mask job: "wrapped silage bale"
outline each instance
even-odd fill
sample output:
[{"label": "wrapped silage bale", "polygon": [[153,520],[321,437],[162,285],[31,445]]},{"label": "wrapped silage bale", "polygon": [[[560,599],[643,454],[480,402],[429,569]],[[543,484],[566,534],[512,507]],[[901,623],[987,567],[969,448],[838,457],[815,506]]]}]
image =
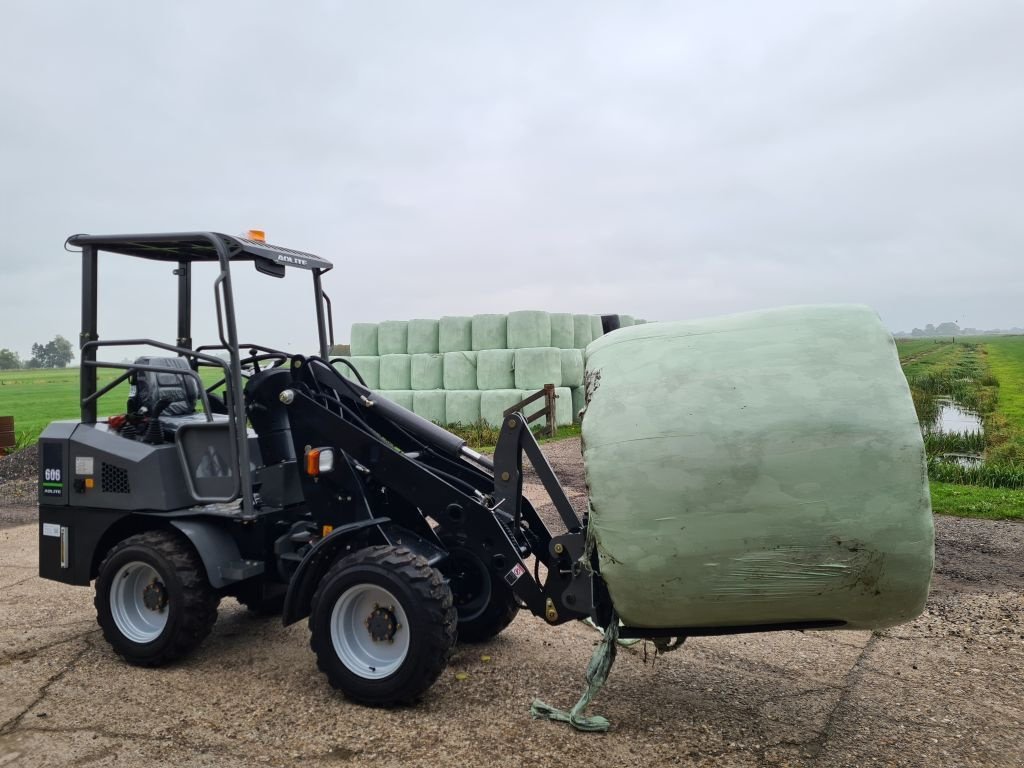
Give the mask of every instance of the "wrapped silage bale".
[{"label": "wrapped silage bale", "polygon": [[590,532],[615,609],[626,625],[652,628],[719,627],[825,621],[844,622],[845,628],[881,628],[913,619],[924,608],[933,562],[933,528],[921,431],[892,337],[872,310],[861,306],[793,307],[689,322],[658,323],[620,330],[590,345],[585,358],[589,400],[582,428],[585,467],[590,496]]},{"label": "wrapped silage bale", "polygon": [[511,350],[499,349],[483,350],[477,353],[477,388],[481,390],[489,390],[510,389],[515,386],[514,359],[515,352]]},{"label": "wrapped silage bale", "polygon": [[408,322],[408,330],[407,351],[410,354],[435,353],[439,352],[439,321],[428,319],[413,319]]},{"label": "wrapped silage bale", "polygon": [[469,351],[453,351],[444,353],[443,358],[443,388],[447,390],[472,390],[477,389],[477,358],[480,353]]},{"label": "wrapped silage bale", "polygon": [[591,320],[589,315],[579,314],[573,315],[574,325],[574,342],[576,347],[580,349],[585,349],[588,344],[592,341],[592,333]]},{"label": "wrapped silage bale", "polygon": [[408,348],[408,321],[384,321],[378,325],[378,354],[382,356],[390,354],[407,354]]},{"label": "wrapped silage bale", "polygon": [[412,412],[414,406],[413,399],[413,392],[409,390],[379,390],[374,395],[382,396],[403,407]]},{"label": "wrapped silage bale", "polygon": [[561,374],[560,385],[566,387],[582,387],[584,371],[583,350],[575,349],[562,349],[560,352],[560,360]]},{"label": "wrapped silage bale", "polygon": [[551,347],[551,326],[549,312],[529,310],[512,312],[507,315],[507,348],[512,349],[544,347]]},{"label": "wrapped silage bale", "polygon": [[411,356],[407,354],[388,354],[380,357],[379,369],[380,389],[385,390],[411,390]]},{"label": "wrapped silage bale", "polygon": [[547,384],[553,384],[557,386],[561,383],[562,372],[561,363],[561,350],[551,347],[523,348],[514,350],[514,380],[516,388],[532,391],[543,388]]},{"label": "wrapped silage bale", "polygon": [[410,354],[410,390],[431,390],[443,388],[443,356],[437,353]]},{"label": "wrapped silage bale", "polygon": [[351,327],[350,355],[355,356],[376,356],[379,354],[378,347],[378,325],[375,323],[354,323]]},{"label": "wrapped silage bale", "polygon": [[[573,424],[573,409],[572,390],[567,387],[555,387],[555,420],[556,426],[567,426]],[[529,404],[524,409],[524,415],[528,417],[545,409],[545,400],[541,398]],[[534,430],[547,425],[547,419],[546,414],[529,424],[530,428]],[[526,397],[532,393],[524,392],[522,397]]]},{"label": "wrapped silage bale", "polygon": [[570,313],[550,313],[551,339],[550,345],[562,349],[571,349],[575,347],[575,329],[574,316]]},{"label": "wrapped silage bale", "polygon": [[[600,315],[590,315],[591,325],[591,341],[597,340],[599,338],[604,335],[602,320]],[[585,345],[576,345],[580,348],[585,348]]]},{"label": "wrapped silage bale", "polygon": [[482,314],[472,316],[471,330],[472,350],[477,351],[488,349],[507,349],[507,316],[500,314]]},{"label": "wrapped silage bale", "polygon": [[476,424],[481,421],[481,399],[482,393],[478,390],[449,390],[445,392],[446,398],[445,412],[446,416],[446,423],[450,425],[457,425],[468,426]]},{"label": "wrapped silage bale", "polygon": [[573,421],[576,422],[580,421],[581,417],[580,413],[585,409],[585,387],[580,386],[580,387],[571,388]]},{"label": "wrapped silage bale", "polygon": [[[380,358],[375,356],[351,356],[345,359],[359,372],[365,382],[366,387],[372,390],[380,388]],[[343,362],[336,362],[334,366],[344,378],[355,381],[359,381],[350,368]]]},{"label": "wrapped silage bale", "polygon": [[446,394],[444,390],[437,389],[435,390],[422,390],[413,392],[413,412],[423,418],[441,425],[446,425]]},{"label": "wrapped silage bale", "polygon": [[520,389],[499,389],[481,392],[480,408],[482,421],[490,426],[501,427],[504,411],[522,400],[527,395]]},{"label": "wrapped silage bale", "polygon": [[467,316],[445,316],[440,318],[439,325],[438,351],[442,353],[457,351],[469,351],[473,349],[472,342],[472,318]]},{"label": "wrapped silage bale", "polygon": [[620,328],[632,327],[635,323],[634,316],[622,314],[624,315],[619,315],[620,323]]}]

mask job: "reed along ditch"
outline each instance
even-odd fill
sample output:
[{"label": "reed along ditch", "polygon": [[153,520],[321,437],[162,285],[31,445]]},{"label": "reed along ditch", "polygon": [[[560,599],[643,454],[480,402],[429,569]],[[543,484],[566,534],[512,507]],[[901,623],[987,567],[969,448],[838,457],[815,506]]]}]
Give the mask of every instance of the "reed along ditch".
[{"label": "reed along ditch", "polygon": [[929,477],[935,481],[1000,488],[1024,489],[1024,463],[1017,454],[1022,436],[1015,434],[1013,427],[997,411],[1000,383],[987,366],[985,342],[965,341],[936,342],[934,350],[918,353],[904,361],[904,368],[922,429],[928,460]]}]

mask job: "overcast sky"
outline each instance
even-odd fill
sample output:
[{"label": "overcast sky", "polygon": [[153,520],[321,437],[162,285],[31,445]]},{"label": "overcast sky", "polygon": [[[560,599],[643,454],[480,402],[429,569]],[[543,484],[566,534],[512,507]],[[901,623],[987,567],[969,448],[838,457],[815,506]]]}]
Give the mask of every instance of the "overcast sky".
[{"label": "overcast sky", "polygon": [[[525,309],[627,313],[666,321],[795,303],[862,302],[874,306],[893,330],[950,320],[977,327],[1024,325],[1024,2],[893,0],[870,2],[362,2],[53,2],[6,0],[0,63],[0,345],[27,355],[32,342],[79,333],[79,262],[61,246],[70,233],[265,228],[270,241],[323,255],[337,266],[326,278],[342,340],[351,322]],[[101,335],[174,338],[173,281],[167,266],[108,256],[103,263]],[[276,346],[315,347],[311,290],[304,279],[272,280],[243,265],[236,286],[242,337]],[[211,273],[196,280],[197,339],[210,340]]]}]

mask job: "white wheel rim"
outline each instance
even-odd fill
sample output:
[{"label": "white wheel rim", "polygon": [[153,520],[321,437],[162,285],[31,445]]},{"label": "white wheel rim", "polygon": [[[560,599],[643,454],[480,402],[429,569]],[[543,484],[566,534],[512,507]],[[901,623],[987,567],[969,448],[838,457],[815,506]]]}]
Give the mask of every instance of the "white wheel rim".
[{"label": "white wheel rim", "polygon": [[[362,678],[373,680],[385,678],[397,671],[408,654],[410,637],[407,617],[403,607],[390,591],[372,584],[359,584],[346,590],[335,603],[330,620],[331,639],[335,653],[348,670]],[[381,623],[394,626],[395,630],[381,633]],[[374,626],[377,630],[376,639],[369,623],[372,619],[376,619]]]},{"label": "white wheel rim", "polygon": [[153,590],[158,590],[157,595],[162,594],[166,597],[166,588],[159,573],[149,564],[139,561],[135,561],[122,566],[116,574],[112,582],[109,595],[112,617],[119,631],[132,642],[143,644],[156,640],[166,627],[169,611],[166,598],[157,601],[157,606],[151,607],[146,604],[147,589],[150,593],[150,603],[154,603]]}]

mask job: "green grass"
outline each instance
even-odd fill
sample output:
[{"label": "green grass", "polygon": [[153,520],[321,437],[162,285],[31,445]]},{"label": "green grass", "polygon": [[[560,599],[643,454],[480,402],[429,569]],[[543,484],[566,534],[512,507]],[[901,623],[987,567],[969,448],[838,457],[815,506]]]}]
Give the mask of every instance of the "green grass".
[{"label": "green grass", "polygon": [[992,488],[932,481],[930,485],[933,511],[937,514],[989,519],[1024,519],[1024,491],[999,488]]},{"label": "green grass", "polygon": [[986,339],[987,363],[992,376],[1000,382],[998,397],[990,417],[985,422],[990,455],[994,460],[1024,463],[1024,336],[1013,336]]},{"label": "green grass", "polygon": [[[478,451],[493,452],[501,429],[481,423],[468,426],[459,424],[442,426],[449,431],[466,440],[468,446]],[[538,429],[533,429],[538,441],[541,444],[579,436],[581,432],[580,424],[575,424],[570,426],[557,427],[555,437],[538,434]]]},{"label": "green grass", "polygon": [[[897,342],[900,357],[922,425],[930,423],[939,411],[939,396],[951,396],[959,405],[975,411],[981,416],[984,430],[981,434],[930,434],[925,437],[933,495],[933,507],[937,513],[992,518],[1019,518],[1024,516],[1024,397],[1024,336],[1011,337],[974,337],[955,340],[902,340]],[[985,460],[981,465],[967,466],[938,459],[943,453],[981,453]]]},{"label": "green grass", "polygon": [[[58,369],[0,371],[0,416],[14,415],[19,447],[35,442],[42,430],[53,421],[80,418],[79,368]],[[124,412],[128,394],[128,383],[124,382],[99,400],[98,407],[99,416],[107,416]],[[123,371],[98,370],[99,387],[117,378]],[[220,372],[205,368],[202,372],[203,379],[211,384],[220,378]]]},{"label": "green grass", "polygon": [[[78,418],[80,414],[79,401],[79,368],[61,369],[0,371],[0,416],[13,415],[20,446],[34,443],[40,432],[52,421]],[[500,430],[481,424],[467,427],[460,425],[446,428],[465,438],[470,446],[476,449],[492,450]],[[124,412],[128,394],[128,385],[126,381],[100,400],[98,410],[100,417]],[[558,428],[554,439],[538,435],[539,443],[579,436],[579,425]],[[116,378],[122,372],[100,370],[98,374],[100,387]],[[208,385],[220,379],[220,371],[204,369],[201,375]]]}]

